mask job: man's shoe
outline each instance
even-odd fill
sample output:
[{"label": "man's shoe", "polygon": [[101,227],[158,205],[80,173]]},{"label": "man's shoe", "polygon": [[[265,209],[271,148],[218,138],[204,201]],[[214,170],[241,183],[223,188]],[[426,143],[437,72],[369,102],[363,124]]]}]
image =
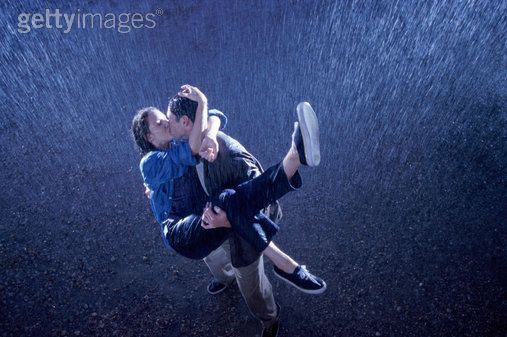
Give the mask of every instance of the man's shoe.
[{"label": "man's shoe", "polygon": [[272,325],[270,327],[264,328],[263,328],[262,332],[261,337],[277,337],[278,335],[279,328],[280,314],[281,307],[280,306],[277,302],[276,304],[278,312],[277,313],[278,318],[276,322]]},{"label": "man's shoe", "polygon": [[320,278],[312,274],[307,270],[305,265],[299,265],[292,274],[286,273],[275,266],[274,267],[274,272],[276,276],[295,287],[301,291],[305,293],[312,294],[321,294],[326,290],[327,286],[325,282]]},{"label": "man's shoe", "polygon": [[277,320],[274,324],[267,328],[263,328],[261,337],[276,337],[278,336],[279,326],[279,320]]},{"label": "man's shoe", "polygon": [[221,283],[214,279],[212,279],[209,283],[207,287],[208,294],[215,295],[224,291],[228,286],[229,285]]},{"label": "man's shoe", "polygon": [[318,166],[321,158],[320,154],[319,131],[318,119],[311,105],[307,102],[302,102],[297,105],[298,122],[295,124],[295,128],[293,136],[293,141],[295,144],[300,158],[300,162],[304,165],[313,166]]}]

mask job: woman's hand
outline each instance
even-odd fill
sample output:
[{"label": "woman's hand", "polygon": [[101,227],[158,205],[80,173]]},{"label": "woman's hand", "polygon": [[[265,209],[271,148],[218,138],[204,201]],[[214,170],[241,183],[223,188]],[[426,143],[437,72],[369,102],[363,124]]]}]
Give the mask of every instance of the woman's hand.
[{"label": "woman's hand", "polygon": [[219,146],[217,141],[216,136],[211,135],[208,133],[204,138],[202,142],[201,147],[199,151],[199,155],[204,159],[210,162],[212,162],[216,159],[218,152],[218,148]]},{"label": "woman's hand", "polygon": [[189,99],[195,101],[199,103],[207,103],[207,97],[196,87],[187,84],[182,86],[181,86],[180,90],[178,93],[179,96],[188,98]]}]

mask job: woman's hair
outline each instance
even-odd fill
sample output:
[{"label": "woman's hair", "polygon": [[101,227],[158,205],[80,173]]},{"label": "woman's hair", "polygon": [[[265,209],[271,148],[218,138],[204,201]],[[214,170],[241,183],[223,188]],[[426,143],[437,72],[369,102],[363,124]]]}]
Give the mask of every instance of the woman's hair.
[{"label": "woman's hair", "polygon": [[132,121],[132,133],[134,140],[141,155],[143,155],[151,151],[156,150],[155,146],[150,143],[147,139],[147,136],[150,131],[149,128],[148,117],[150,113],[155,113],[158,109],[154,107],[146,107],[138,110]]}]

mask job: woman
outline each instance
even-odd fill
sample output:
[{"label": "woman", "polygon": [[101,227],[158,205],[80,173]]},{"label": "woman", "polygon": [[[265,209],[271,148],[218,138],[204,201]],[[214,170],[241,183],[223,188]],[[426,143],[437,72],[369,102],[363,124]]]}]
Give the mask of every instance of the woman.
[{"label": "woman", "polygon": [[[226,190],[212,198],[213,206],[217,207],[214,212],[209,204],[203,215],[202,221],[186,222],[174,222],[167,225],[165,236],[172,248],[183,256],[193,259],[203,258],[222,244],[233,231],[271,259],[278,268],[289,257],[270,243],[279,227],[259,211],[288,192],[299,188],[301,180],[297,170],[302,161],[312,166],[318,165],[320,158],[318,146],[318,130],[317,119],[311,107],[306,103],[298,111],[301,127],[296,126],[292,146],[282,162],[272,167],[260,176],[238,186],[233,190]],[[172,142],[168,123],[164,123],[165,116],[158,110],[141,110],[133,119],[133,131],[136,144],[146,153],[141,161],[140,167],[145,184],[153,191],[151,205],[157,219],[161,223],[165,221],[168,208],[166,199],[161,203],[156,199],[170,197],[172,185],[167,182],[183,175],[188,166],[197,164],[195,156],[201,146],[201,135],[206,128],[207,114],[207,99],[196,87],[183,86],[178,95],[198,102],[194,123],[188,142]],[[325,291],[325,282],[317,278],[317,288],[309,291],[302,290],[309,293],[319,293]],[[205,158],[214,154],[200,153]]]}]

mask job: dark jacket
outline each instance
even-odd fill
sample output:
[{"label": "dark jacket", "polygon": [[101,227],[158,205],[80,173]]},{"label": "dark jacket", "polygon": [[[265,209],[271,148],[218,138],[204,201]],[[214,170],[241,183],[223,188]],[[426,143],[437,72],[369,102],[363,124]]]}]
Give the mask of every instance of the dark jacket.
[{"label": "dark jacket", "polygon": [[[217,195],[225,189],[233,188],[238,185],[259,175],[263,172],[263,168],[257,159],[244,148],[238,141],[222,132],[218,132],[217,138],[219,149],[217,158],[212,164],[204,160],[203,167],[203,175],[199,178],[204,180],[205,189],[210,196]],[[259,258],[259,254],[245,241],[237,235],[233,235],[229,241],[231,248],[231,259],[234,267],[242,267],[250,264]],[[263,211],[273,222],[278,223],[282,216],[281,208],[278,202],[276,202]]]}]

